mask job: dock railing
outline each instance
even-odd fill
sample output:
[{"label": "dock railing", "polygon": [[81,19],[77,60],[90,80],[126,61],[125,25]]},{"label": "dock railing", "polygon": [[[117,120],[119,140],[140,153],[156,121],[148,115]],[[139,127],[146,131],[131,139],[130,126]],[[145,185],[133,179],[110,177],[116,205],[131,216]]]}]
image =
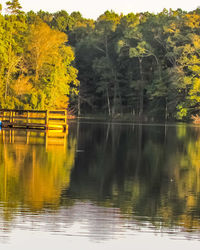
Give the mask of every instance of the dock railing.
[{"label": "dock railing", "polygon": [[61,129],[66,130],[67,128],[67,111],[65,110],[25,110],[5,109],[1,109],[0,112],[0,119],[2,123],[2,127],[23,128],[44,129]]}]

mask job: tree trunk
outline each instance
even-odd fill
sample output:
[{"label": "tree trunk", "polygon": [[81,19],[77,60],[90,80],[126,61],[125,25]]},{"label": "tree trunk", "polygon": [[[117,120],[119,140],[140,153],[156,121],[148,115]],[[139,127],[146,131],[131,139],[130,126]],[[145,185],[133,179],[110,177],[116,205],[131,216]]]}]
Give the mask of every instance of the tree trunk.
[{"label": "tree trunk", "polygon": [[139,118],[142,118],[143,114],[143,110],[144,96],[144,79],[142,67],[142,58],[138,58],[139,60],[140,76],[141,77],[140,88],[139,104]]},{"label": "tree trunk", "polygon": [[112,112],[112,116],[114,116],[116,112],[117,100],[117,85],[116,87],[117,84],[116,75],[115,73],[114,84],[114,96],[113,101]]},{"label": "tree trunk", "polygon": [[109,117],[111,114],[110,101],[109,97],[108,88],[107,86],[106,91],[106,95],[107,101],[108,111]]}]

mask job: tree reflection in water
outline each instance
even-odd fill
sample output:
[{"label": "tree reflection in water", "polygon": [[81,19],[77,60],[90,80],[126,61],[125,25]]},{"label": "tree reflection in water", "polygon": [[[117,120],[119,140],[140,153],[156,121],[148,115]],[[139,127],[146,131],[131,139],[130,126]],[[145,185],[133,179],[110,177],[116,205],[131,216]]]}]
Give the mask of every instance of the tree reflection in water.
[{"label": "tree reflection in water", "polygon": [[79,154],[75,162],[75,166],[72,171],[70,186],[63,196],[70,195],[82,200],[91,200],[103,206],[120,208],[121,212],[125,217],[132,218],[136,218],[142,221],[148,221],[158,228],[162,227],[173,228],[173,226],[182,226],[186,231],[199,230],[200,226],[200,161],[200,128],[184,125],[169,126],[161,125],[123,125],[105,124],[103,125],[81,124],[78,144],[80,148],[84,148],[84,154]]},{"label": "tree reflection in water", "polygon": [[55,137],[52,133],[48,134],[48,139],[46,132],[28,132],[20,131],[8,130],[6,131],[1,131],[0,138],[1,142],[0,147],[0,200],[4,209],[4,214],[8,219],[12,214],[14,208],[22,205],[33,211],[41,210],[46,206],[50,206],[54,208],[58,208],[60,203],[60,197],[61,191],[69,186],[71,170],[74,164],[74,159],[76,142],[75,138],[66,139],[66,134],[59,134]]},{"label": "tree reflection in water", "polygon": [[[145,225],[156,230],[162,230],[166,229],[171,232],[174,228],[190,232],[199,231],[200,227],[200,161],[200,128],[184,125],[167,126],[163,125],[129,125],[104,123],[106,124],[71,123],[69,133],[64,140],[64,144],[57,140],[36,133],[28,136],[18,131],[14,135],[10,132],[0,133],[0,191],[1,213],[6,224],[20,214],[24,216],[38,215],[43,216],[43,220],[48,221],[46,217],[49,213],[56,212],[52,218],[55,227],[57,221],[62,229],[67,227],[81,220],[79,214],[87,221],[91,237],[98,234],[104,238],[100,231],[94,233],[94,227],[101,224],[102,229],[108,224],[112,225],[109,230],[114,231],[115,225],[132,220],[131,227],[141,228]],[[88,210],[84,213],[83,207],[87,209],[87,204],[96,207]],[[106,216],[107,210],[111,220],[103,220]]]}]

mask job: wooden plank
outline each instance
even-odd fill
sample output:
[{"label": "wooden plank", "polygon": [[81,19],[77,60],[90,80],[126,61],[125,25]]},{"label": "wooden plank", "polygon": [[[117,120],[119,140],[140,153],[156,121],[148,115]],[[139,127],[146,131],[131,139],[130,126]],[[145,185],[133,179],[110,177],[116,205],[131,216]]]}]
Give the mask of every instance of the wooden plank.
[{"label": "wooden plank", "polygon": [[[27,120],[27,116],[13,116],[13,119],[20,120]],[[30,117],[29,115],[28,120],[35,120],[33,119],[38,120],[45,120],[45,117]],[[5,118],[9,119],[11,117],[9,116],[0,116],[1,118]]]},{"label": "wooden plank", "polygon": [[28,111],[28,112],[35,113],[44,113],[45,115],[46,111],[47,110],[24,110],[10,109],[1,109],[0,112],[10,112],[11,111],[20,113],[24,113]]},{"label": "wooden plank", "polygon": [[[13,117],[18,117],[27,118],[27,113],[29,114],[29,117],[33,117],[33,118],[35,117],[36,118],[40,116],[34,116],[32,113],[28,112],[22,114],[18,114],[17,112],[13,112],[13,116],[12,114]],[[59,115],[61,114],[57,115],[53,115],[48,113],[48,117],[53,118],[60,118],[65,119],[66,116],[64,115]],[[9,118],[11,116],[10,113],[5,115],[5,112],[4,114],[0,114],[0,117],[4,117]],[[46,116],[46,115],[42,117],[43,118],[47,117]]]},{"label": "wooden plank", "polygon": [[65,110],[49,110],[49,113],[52,114],[52,113],[57,114],[61,114],[61,113],[65,114]]},{"label": "wooden plank", "polygon": [[55,115],[49,114],[49,118],[55,119],[53,118],[58,119],[65,119],[65,115],[60,115],[62,114],[57,115],[59,114]]},{"label": "wooden plank", "polygon": [[64,121],[65,124],[65,118],[49,118],[49,121],[56,121],[57,122],[62,121],[60,122]]},{"label": "wooden plank", "polygon": [[[9,111],[23,113],[27,112],[34,113],[41,113],[45,114],[46,112],[46,110],[25,110],[9,109],[1,109],[0,112],[11,112]],[[66,110],[49,110],[49,113],[60,114],[62,113],[65,114]]]}]

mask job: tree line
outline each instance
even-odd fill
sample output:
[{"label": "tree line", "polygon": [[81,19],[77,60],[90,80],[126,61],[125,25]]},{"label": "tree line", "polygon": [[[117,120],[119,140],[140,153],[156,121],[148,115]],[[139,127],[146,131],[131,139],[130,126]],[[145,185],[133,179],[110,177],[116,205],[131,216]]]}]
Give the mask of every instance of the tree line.
[{"label": "tree line", "polygon": [[78,11],[70,14],[63,10],[55,13],[49,13],[44,11],[23,13],[20,8],[15,6],[18,0],[7,2],[7,8],[11,13],[1,16],[0,35],[0,62],[1,90],[0,99],[1,107],[39,108],[66,107],[79,115],[90,114],[102,114],[113,118],[146,119],[186,120],[199,113],[200,103],[200,9],[189,12],[180,9],[174,10],[165,10],[156,14],[147,12],[141,13],[118,14],[112,11],[107,11],[95,20],[84,18]]}]

